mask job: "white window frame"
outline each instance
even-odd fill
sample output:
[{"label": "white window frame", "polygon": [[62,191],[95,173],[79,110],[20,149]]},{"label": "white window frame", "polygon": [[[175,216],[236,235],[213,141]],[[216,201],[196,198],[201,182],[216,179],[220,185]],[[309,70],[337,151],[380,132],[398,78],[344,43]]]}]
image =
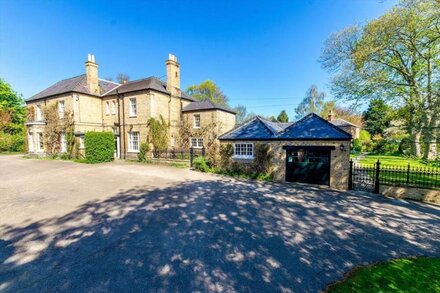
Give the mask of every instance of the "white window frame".
[{"label": "white window frame", "polygon": [[108,101],[106,101],[105,111],[106,115],[110,115],[110,102]]},{"label": "white window frame", "polygon": [[112,115],[116,115],[116,101],[113,100],[112,103],[112,107],[111,111]]},{"label": "white window frame", "polygon": [[[131,152],[139,152],[140,144],[140,133],[137,131],[133,131],[128,133],[128,151]],[[136,139],[133,138],[137,137],[136,138]]]},{"label": "white window frame", "polygon": [[60,119],[64,118],[65,112],[65,104],[64,100],[60,100],[62,101],[58,101],[58,111],[59,117]]},{"label": "white window frame", "polygon": [[136,98],[129,98],[129,116],[132,117],[136,117],[137,115],[137,103]]},{"label": "white window frame", "polygon": [[43,133],[41,132],[37,132],[36,135],[36,151],[39,152],[44,152],[44,145],[43,138],[44,140]]},{"label": "white window frame", "polygon": [[194,114],[193,116],[194,122],[193,124],[194,128],[200,128],[201,124],[201,118],[200,114]]},{"label": "white window frame", "polygon": [[253,159],[254,157],[254,147],[253,143],[243,143],[239,142],[241,143],[234,143],[234,153],[233,158],[240,159]]},{"label": "white window frame", "polygon": [[204,147],[203,144],[204,142],[202,137],[191,137],[190,140],[190,145],[193,149],[194,148],[200,149]]},{"label": "white window frame", "polygon": [[79,147],[80,149],[84,149],[85,148],[85,144],[84,139],[85,139],[84,135],[80,135],[82,136],[79,136]]},{"label": "white window frame", "polygon": [[60,152],[62,153],[66,153],[67,151],[67,142],[66,138],[65,133],[61,133],[60,136]]},{"label": "white window frame", "polygon": [[43,119],[41,104],[37,104],[39,105],[36,105],[36,121],[42,121]]}]

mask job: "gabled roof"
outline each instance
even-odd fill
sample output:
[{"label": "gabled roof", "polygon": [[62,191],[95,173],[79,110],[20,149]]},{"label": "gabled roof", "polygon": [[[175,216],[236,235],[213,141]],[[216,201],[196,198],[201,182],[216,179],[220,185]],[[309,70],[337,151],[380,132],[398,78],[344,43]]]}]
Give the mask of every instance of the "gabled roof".
[{"label": "gabled roof", "polygon": [[[30,101],[37,100],[43,98],[61,94],[65,93],[74,92],[83,93],[91,95],[97,95],[90,92],[87,86],[86,75],[85,74],[62,80],[56,83],[35,95],[25,101]],[[117,83],[101,79],[99,79],[100,93],[99,95],[103,94],[119,86],[119,84]]]},{"label": "gabled roof", "polygon": [[312,113],[293,123],[283,123],[273,122],[264,118],[257,116],[228,132],[219,137],[220,140],[351,140],[352,136],[346,132],[313,113]]},{"label": "gabled roof", "polygon": [[336,126],[341,127],[348,127],[346,126],[356,127],[360,128],[360,126],[352,123],[343,119],[339,118],[331,121],[329,122]]},{"label": "gabled roof", "polygon": [[209,100],[203,100],[201,101],[196,101],[189,104],[182,109],[182,112],[205,111],[203,110],[220,110],[234,114],[236,114],[234,111],[226,107],[218,105]]},{"label": "gabled roof", "polygon": [[[117,88],[117,92],[121,94],[130,92],[143,90],[148,89],[153,89],[160,92],[169,93],[166,89],[166,86],[162,81],[155,77],[149,77],[147,78],[131,81],[126,82],[128,83],[123,84]],[[105,94],[105,96],[113,95],[116,94],[116,89],[113,89],[113,90]]]}]

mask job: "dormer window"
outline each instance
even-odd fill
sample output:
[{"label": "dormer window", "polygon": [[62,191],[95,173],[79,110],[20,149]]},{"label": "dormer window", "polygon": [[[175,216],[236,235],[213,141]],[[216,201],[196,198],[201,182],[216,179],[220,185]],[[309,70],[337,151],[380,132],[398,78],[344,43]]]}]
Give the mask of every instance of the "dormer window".
[{"label": "dormer window", "polygon": [[194,128],[200,128],[201,123],[200,114],[196,114],[195,116],[194,114]]}]

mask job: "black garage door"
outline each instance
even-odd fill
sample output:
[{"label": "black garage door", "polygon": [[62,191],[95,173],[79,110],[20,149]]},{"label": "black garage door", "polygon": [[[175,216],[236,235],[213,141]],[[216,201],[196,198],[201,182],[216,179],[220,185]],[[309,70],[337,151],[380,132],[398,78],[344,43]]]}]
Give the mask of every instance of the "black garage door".
[{"label": "black garage door", "polygon": [[329,185],[330,175],[330,153],[332,148],[326,147],[285,147],[286,151],[286,181],[325,185]]}]

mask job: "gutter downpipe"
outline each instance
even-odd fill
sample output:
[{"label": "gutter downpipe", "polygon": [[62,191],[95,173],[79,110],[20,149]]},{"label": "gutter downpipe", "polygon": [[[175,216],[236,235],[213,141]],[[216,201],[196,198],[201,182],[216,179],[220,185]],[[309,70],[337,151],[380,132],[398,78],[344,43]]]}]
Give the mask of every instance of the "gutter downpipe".
[{"label": "gutter downpipe", "polygon": [[124,95],[122,98],[122,106],[123,124],[123,137],[124,155],[124,161],[126,158],[126,152],[127,154],[126,147],[126,129],[125,114],[125,110]]},{"label": "gutter downpipe", "polygon": [[[118,89],[116,89],[116,94],[118,98],[117,100],[118,102],[118,128],[119,136],[119,140],[121,140],[121,125],[120,108],[120,97],[121,99]],[[119,159],[121,156],[121,147],[119,150]],[[124,151],[125,149],[125,144],[124,146]],[[125,160],[125,157],[124,158]]]}]

